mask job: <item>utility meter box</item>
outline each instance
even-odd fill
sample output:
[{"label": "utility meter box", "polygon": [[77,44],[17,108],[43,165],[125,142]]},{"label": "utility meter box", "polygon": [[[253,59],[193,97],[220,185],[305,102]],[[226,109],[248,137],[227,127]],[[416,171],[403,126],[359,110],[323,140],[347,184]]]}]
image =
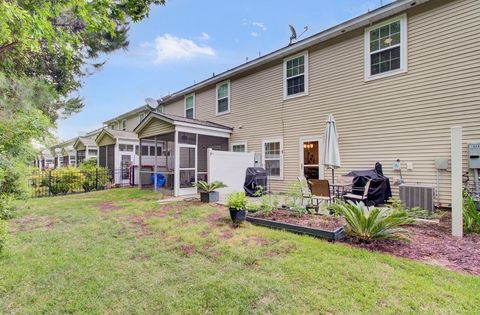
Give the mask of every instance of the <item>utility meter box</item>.
[{"label": "utility meter box", "polygon": [[471,169],[480,169],[480,143],[470,143],[467,150],[469,167]]}]

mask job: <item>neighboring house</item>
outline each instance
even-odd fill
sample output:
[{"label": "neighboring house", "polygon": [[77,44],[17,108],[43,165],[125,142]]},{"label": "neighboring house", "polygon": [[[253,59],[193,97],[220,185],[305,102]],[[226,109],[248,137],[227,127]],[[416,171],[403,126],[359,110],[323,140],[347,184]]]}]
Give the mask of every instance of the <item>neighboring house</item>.
[{"label": "neighboring house", "polygon": [[156,110],[148,105],[144,105],[134,109],[128,112],[106,121],[103,123],[105,127],[111,130],[129,131],[133,131],[136,126],[143,120],[149,112],[154,110]]},{"label": "neighboring house", "polygon": [[[221,134],[228,140],[230,150],[255,152],[259,162],[268,172],[272,190],[285,191],[288,183],[303,175],[312,178],[323,178],[322,155],[322,142],[327,114],[334,114],[337,124],[342,166],[336,173],[343,174],[355,169],[372,169],[377,160],[383,164],[385,173],[392,181],[400,175],[391,165],[400,158],[403,178],[408,183],[436,184],[435,158],[450,156],[450,128],[461,124],[465,141],[480,140],[478,121],[480,114],[480,0],[399,0],[239,66],[182,90],[160,100],[159,110],[167,115],[150,114],[150,121],[140,124],[136,131],[142,139],[171,134],[183,123],[170,115],[192,118],[202,122],[212,122],[232,129]],[[450,175],[440,174],[439,184],[442,206],[448,206],[450,202]],[[156,127],[149,126],[153,120],[160,122]],[[182,122],[190,128],[194,121]]]},{"label": "neighboring house", "polygon": [[76,152],[76,156],[77,166],[78,166],[85,160],[87,160],[91,158],[95,158],[98,159],[98,147],[94,139],[89,137],[78,137],[74,144],[74,148]]},{"label": "neighboring house", "polygon": [[76,153],[73,146],[77,138],[73,138],[56,145],[50,148],[51,153],[54,158],[54,168],[70,166],[76,166]]},{"label": "neighboring house", "polygon": [[[104,127],[95,139],[95,142],[99,149],[98,162],[100,166],[105,167],[114,173],[114,177],[115,183],[134,183],[134,172],[139,170],[134,167],[138,166],[139,156],[139,143],[137,135],[132,130],[154,109],[148,105],[144,105],[126,113],[104,122]],[[146,155],[147,162],[150,155],[154,155],[148,146],[144,145],[142,149]]]},{"label": "neighboring house", "polygon": [[54,159],[50,149],[45,149],[40,152],[40,153],[35,161],[34,165],[41,171],[51,169],[55,168],[54,167]]}]

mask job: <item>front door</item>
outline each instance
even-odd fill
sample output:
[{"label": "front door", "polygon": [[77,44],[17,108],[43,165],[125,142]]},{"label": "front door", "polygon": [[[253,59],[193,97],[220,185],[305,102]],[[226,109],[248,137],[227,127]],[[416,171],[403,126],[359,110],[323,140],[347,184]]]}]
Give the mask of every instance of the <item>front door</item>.
[{"label": "front door", "polygon": [[179,189],[179,195],[197,194],[197,189],[193,186],[196,182],[197,174],[197,152],[196,145],[178,144],[179,148],[179,181],[178,185]]},{"label": "front door", "polygon": [[323,167],[321,163],[322,140],[319,136],[318,138],[313,137],[311,138],[307,138],[301,139],[300,144],[300,176],[309,179],[323,179]]}]

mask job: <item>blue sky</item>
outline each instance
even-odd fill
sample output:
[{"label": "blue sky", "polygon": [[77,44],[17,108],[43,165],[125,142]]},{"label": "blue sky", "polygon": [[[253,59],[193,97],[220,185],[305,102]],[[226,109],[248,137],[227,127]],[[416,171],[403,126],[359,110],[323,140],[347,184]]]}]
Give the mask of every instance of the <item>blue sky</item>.
[{"label": "blue sky", "polygon": [[[106,57],[107,61],[103,68],[85,79],[83,88],[78,93],[84,99],[86,106],[82,112],[59,122],[57,133],[58,137],[64,140],[75,137],[82,133],[101,127],[102,122],[142,105],[146,97],[158,98],[210,77],[213,72],[218,73],[245,62],[246,58],[252,59],[287,45],[290,36],[288,24],[294,25],[299,34],[305,25],[310,29],[303,37],[311,35],[380,6],[381,0],[298,0],[294,1],[280,0],[249,0],[233,1],[205,0],[201,1],[187,0],[167,0],[166,6],[154,7],[149,18],[139,23],[132,25],[129,34],[130,46],[127,51],[118,51]],[[384,5],[393,0],[383,0]]]}]

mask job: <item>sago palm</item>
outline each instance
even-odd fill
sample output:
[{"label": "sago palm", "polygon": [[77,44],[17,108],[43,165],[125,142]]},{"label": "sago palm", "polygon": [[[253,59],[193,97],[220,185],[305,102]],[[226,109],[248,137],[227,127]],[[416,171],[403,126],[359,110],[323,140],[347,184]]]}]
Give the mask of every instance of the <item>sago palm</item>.
[{"label": "sago palm", "polygon": [[385,208],[372,208],[368,209],[363,203],[356,204],[350,201],[346,204],[341,203],[333,205],[334,211],[344,217],[349,227],[349,234],[362,240],[362,241],[369,242],[380,239],[397,239],[406,240],[407,231],[400,226],[413,223],[413,221],[405,211],[393,211]]}]

